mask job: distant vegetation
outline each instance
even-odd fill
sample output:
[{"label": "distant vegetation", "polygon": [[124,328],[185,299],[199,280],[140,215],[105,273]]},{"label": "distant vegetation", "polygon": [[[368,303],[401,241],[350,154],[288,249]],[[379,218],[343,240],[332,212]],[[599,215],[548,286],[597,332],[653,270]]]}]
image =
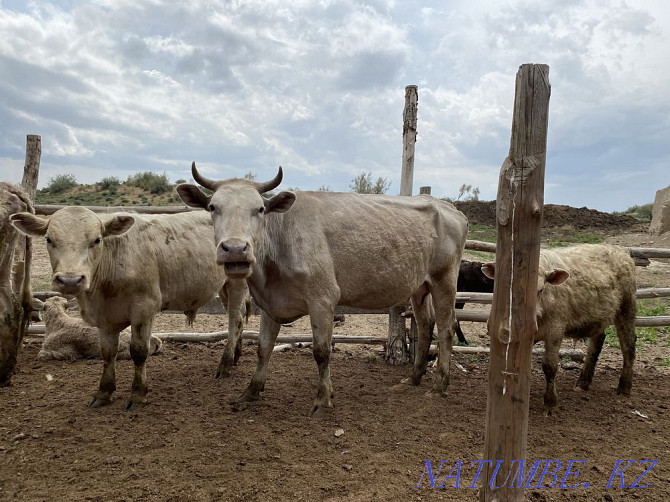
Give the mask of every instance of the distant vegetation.
[{"label": "distant vegetation", "polygon": [[[145,171],[129,176],[125,182],[114,176],[105,177],[100,182],[90,185],[78,185],[75,176],[71,174],[62,174],[51,178],[46,188],[37,191],[36,198],[38,204],[105,206],[160,205],[183,204],[174,189],[176,185],[170,183],[166,174],[157,174],[149,171]],[[186,180],[177,180],[181,183]]]},{"label": "distant vegetation", "polygon": [[174,186],[169,183],[168,176],[164,173],[161,175],[148,171],[139,173],[129,176],[126,182],[128,184],[149,192],[156,195],[165,193],[171,190]]},{"label": "distant vegetation", "polygon": [[373,184],[371,172],[363,172],[352,180],[349,188],[356,193],[369,194],[385,194],[390,187],[391,181],[386,178],[379,177]]},{"label": "distant vegetation", "polygon": [[61,174],[54,177],[50,178],[49,184],[45,190],[47,190],[53,194],[57,194],[62,193],[77,186],[77,182],[75,176],[71,174]]},{"label": "distant vegetation", "polygon": [[615,212],[614,214],[620,214],[632,216],[640,221],[645,222],[650,222],[652,217],[653,203],[650,203],[642,205],[635,205],[628,208],[627,210],[619,212]]}]

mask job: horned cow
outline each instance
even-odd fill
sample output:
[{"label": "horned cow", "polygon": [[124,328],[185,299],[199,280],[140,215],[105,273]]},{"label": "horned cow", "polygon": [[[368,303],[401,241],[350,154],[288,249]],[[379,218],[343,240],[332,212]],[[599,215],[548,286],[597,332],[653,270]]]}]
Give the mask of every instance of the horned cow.
[{"label": "horned cow", "polygon": [[213,220],[217,261],[228,277],[246,279],[255,303],[262,309],[258,353],[258,365],[250,383],[238,401],[243,402],[258,400],[265,386],[269,359],[281,325],[309,314],[314,338],[313,351],[320,377],[316,398],[310,413],[319,417],[331,409],[333,392],[330,376],[330,360],[334,308],[338,305],[369,309],[386,308],[411,300],[419,330],[418,350],[411,381],[417,386],[426,370],[430,341],[429,318],[426,297],[430,293],[434,300],[440,350],[438,374],[431,392],[443,396],[447,390],[455,320],[454,309],[457,276],[467,232],[467,218],[449,203],[424,195],[409,197],[347,193],[301,191],[296,193],[284,191],[266,199],[260,195],[277,187],[282,181],[282,168],[271,182],[261,183],[244,179],[210,180],[201,176],[193,163],[192,174],[197,183],[214,192],[210,197],[193,184],[178,185],[177,190],[185,204],[208,209]]},{"label": "horned cow", "polygon": [[[97,358],[102,358],[98,329],[88,325],[80,318],[67,314],[67,300],[62,297],[54,296],[46,300],[44,308],[45,338],[36,358],[41,361],[50,360],[71,360]],[[119,345],[116,360],[131,360],[130,347],[131,334],[129,329],[125,329],[119,333]],[[162,344],[160,339],[152,335],[150,339],[149,355],[154,355],[160,351]]]},{"label": "horned cow", "polygon": [[120,330],[131,326],[130,354],[136,367],[127,409],[133,409],[145,403],[148,389],[145,365],[150,347],[150,336],[154,315],[162,310],[179,310],[192,313],[211,299],[218,290],[229,315],[229,339],[220,364],[220,372],[228,371],[240,353],[241,311],[246,289],[244,281],[226,281],[224,273],[217,265],[214,249],[201,243],[211,239],[212,225],[209,216],[203,212],[149,215],[117,213],[98,216],[90,210],[80,207],[67,207],[57,211],[49,218],[44,219],[28,213],[15,214],[9,219],[17,229],[27,234],[45,237],[53,274],[52,288],[61,293],[75,295],[84,321],[99,328],[103,367],[99,388],[89,406],[96,407],[109,404],[116,387],[115,366]]},{"label": "horned cow", "polygon": [[[536,308],[538,329],[536,341],[544,341],[545,353],[542,365],[546,381],[544,400],[545,412],[552,415],[557,405],[557,395],[554,382],[559,362],[559,351],[563,338],[590,338],[586,359],[575,388],[581,390],[588,390],[594,374],[596,364],[605,339],[605,327],[615,324],[623,359],[623,365],[617,390],[619,394],[630,395],[632,384],[632,372],[635,355],[636,335],[634,325],[636,313],[636,287],[635,264],[627,251],[621,247],[603,244],[595,245],[584,244],[555,250],[541,250],[537,288],[538,294]],[[495,274],[495,263],[487,263],[481,269],[491,279]]]}]

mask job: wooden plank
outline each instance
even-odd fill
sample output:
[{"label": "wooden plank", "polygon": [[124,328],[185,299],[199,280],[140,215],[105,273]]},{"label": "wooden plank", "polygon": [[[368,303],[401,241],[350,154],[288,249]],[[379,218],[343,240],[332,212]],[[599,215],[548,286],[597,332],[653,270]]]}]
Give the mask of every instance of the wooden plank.
[{"label": "wooden plank", "polygon": [[[97,213],[101,213],[128,212],[140,214],[175,214],[190,211],[203,210],[184,206],[132,206],[80,206]],[[35,205],[35,211],[37,215],[50,215],[54,213],[58,210],[70,206],[60,205]]]},{"label": "wooden plank", "polygon": [[476,251],[480,251],[494,253],[496,252],[496,244],[492,243],[475,240],[471,240],[467,239],[465,245],[465,249],[470,250]]},{"label": "wooden plank", "polygon": [[549,66],[525,64],[517,71],[514,111],[509,155],[505,160],[500,172],[496,216],[497,221],[496,270],[493,305],[488,324],[488,330],[491,343],[484,458],[502,461],[500,468],[495,470],[485,463],[480,501],[494,501],[524,501],[524,489],[506,485],[505,474],[509,472],[514,460],[526,459],[532,349],[537,329],[535,310],[543,204],[544,174],[550,89],[548,78]]}]

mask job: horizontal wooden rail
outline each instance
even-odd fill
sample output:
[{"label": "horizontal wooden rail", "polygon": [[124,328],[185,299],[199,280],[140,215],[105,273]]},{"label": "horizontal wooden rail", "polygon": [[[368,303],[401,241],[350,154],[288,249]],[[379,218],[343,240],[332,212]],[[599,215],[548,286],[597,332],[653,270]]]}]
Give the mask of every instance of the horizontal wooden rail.
[{"label": "horizontal wooden rail", "polygon": [[[126,212],[141,214],[172,214],[198,210],[200,209],[193,208],[186,206],[135,206],[131,205],[129,206],[80,206],[90,210],[96,213],[103,213]],[[50,215],[61,209],[72,206],[58,205],[35,205],[35,212],[39,215]]]}]

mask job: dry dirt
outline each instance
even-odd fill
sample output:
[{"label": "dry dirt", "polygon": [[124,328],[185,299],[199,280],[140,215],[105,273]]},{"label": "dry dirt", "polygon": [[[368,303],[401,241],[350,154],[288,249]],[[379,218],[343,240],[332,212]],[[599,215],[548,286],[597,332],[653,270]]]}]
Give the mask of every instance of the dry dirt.
[{"label": "dry dirt", "polygon": [[[385,365],[379,346],[337,345],[330,364],[335,394],[333,415],[321,420],[306,417],[316,392],[317,370],[308,347],[273,354],[264,399],[241,411],[234,412],[228,403],[244,390],[255,367],[255,344],[246,341],[243,356],[230,379],[217,380],[213,378],[224,343],[166,343],[162,353],[149,359],[150,404],[137,412],[123,411],[133,373],[131,361],[117,362],[117,394],[112,406],[94,410],[86,407],[96,386],[103,366],[99,360],[37,363],[38,338],[27,339],[12,386],[0,390],[0,500],[109,501],[174,500],[478,500],[476,489],[470,489],[476,469],[471,462],[483,459],[488,363],[487,356],[454,355],[465,372],[452,365],[451,393],[445,399],[424,397],[433,376],[429,373],[420,387],[396,385],[410,373],[410,368]],[[656,344],[641,342],[635,366],[632,397],[624,398],[615,394],[622,359],[617,348],[605,347],[589,393],[572,391],[580,366],[566,361],[558,374],[559,415],[546,418],[542,412],[543,377],[538,358],[533,365],[528,450],[529,460],[556,459],[562,463],[556,487],[562,482],[570,460],[581,460],[579,477],[569,476],[563,486],[581,485],[575,489],[538,488],[539,471],[526,495],[528,500],[640,500],[667,501],[670,497],[670,372],[663,362],[670,360],[669,335],[663,331]],[[387,316],[348,316],[344,325],[335,329],[338,334],[386,336]],[[638,286],[670,286],[670,265],[656,260],[646,269],[639,268]],[[646,487],[621,489],[619,476],[606,488],[618,460],[637,460],[624,471],[624,485],[629,488],[643,471],[640,460],[660,460],[638,484]],[[670,237],[653,239],[641,232],[611,237],[617,244],[670,247]],[[182,315],[158,315],[153,331],[188,331]],[[226,316],[200,315],[191,331],[225,331]],[[485,324],[462,323],[470,344],[487,345]],[[423,471],[429,459],[435,476],[441,460],[446,460],[434,489]],[[39,245],[35,274],[45,281],[49,268]],[[436,488],[460,460],[460,489],[452,488],[456,480],[447,478],[443,489]],[[309,333],[309,321],[303,318],[281,332]],[[258,318],[253,316],[247,329],[258,329]]]}]

